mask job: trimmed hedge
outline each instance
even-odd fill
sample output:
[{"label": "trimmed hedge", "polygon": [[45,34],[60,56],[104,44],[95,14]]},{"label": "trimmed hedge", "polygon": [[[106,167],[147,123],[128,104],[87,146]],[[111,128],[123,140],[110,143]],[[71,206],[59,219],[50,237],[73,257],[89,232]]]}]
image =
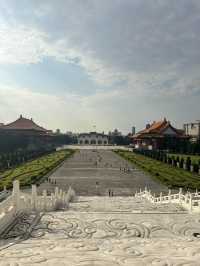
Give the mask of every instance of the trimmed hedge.
[{"label": "trimmed hedge", "polygon": [[192,173],[183,169],[176,167],[167,164],[162,161],[156,160],[153,158],[148,157],[137,153],[117,150],[119,151],[114,151],[125,159],[128,160],[133,163],[139,168],[148,173],[155,179],[159,181],[164,184],[170,188],[174,188],[183,187],[187,190],[188,188],[195,189],[200,189],[200,176],[194,173]]},{"label": "trimmed hedge", "polygon": [[200,157],[198,156],[190,156],[178,154],[169,154],[163,151],[151,150],[134,150],[135,153],[143,155],[151,158],[168,164],[171,166],[176,167],[189,171],[191,171],[191,166],[193,166],[193,172],[198,174],[200,171]]},{"label": "trimmed hedge", "polygon": [[20,180],[20,185],[23,186],[27,186],[36,183],[44,176],[51,171],[56,167],[63,161],[69,157],[74,153],[74,150],[64,150],[60,151],[54,152],[53,153],[43,156],[37,159],[30,162],[28,162],[22,165],[11,170],[8,170],[0,173],[0,189],[1,191],[5,185],[8,189],[12,187],[12,182],[16,179]]}]

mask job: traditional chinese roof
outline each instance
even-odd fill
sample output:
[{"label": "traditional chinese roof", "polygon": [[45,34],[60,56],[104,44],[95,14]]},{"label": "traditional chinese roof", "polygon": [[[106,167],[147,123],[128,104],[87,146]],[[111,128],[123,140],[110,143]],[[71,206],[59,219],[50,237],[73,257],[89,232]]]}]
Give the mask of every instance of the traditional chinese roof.
[{"label": "traditional chinese roof", "polygon": [[183,136],[183,132],[180,130],[175,128],[171,125],[170,121],[167,121],[165,117],[164,120],[156,122],[155,121],[151,124],[147,126],[147,128],[139,132],[133,136],[133,138],[148,137],[163,137],[164,135],[165,129],[166,131],[169,127],[175,134],[175,135],[180,137]]},{"label": "traditional chinese roof", "polygon": [[38,125],[31,119],[23,118],[21,114],[20,118],[13,122],[5,125],[1,126],[1,129],[8,130],[22,130],[35,131],[42,132],[46,132],[48,131],[44,128]]}]

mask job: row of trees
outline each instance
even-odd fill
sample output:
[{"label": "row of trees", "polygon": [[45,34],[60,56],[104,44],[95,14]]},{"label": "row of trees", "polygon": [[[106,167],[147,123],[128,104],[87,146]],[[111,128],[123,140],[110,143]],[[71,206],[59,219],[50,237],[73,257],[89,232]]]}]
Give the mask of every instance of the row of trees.
[{"label": "row of trees", "polygon": [[61,135],[49,136],[32,135],[24,134],[11,134],[0,132],[0,172],[5,170],[16,166],[28,161],[49,153],[55,150],[57,146],[68,143],[72,140],[69,137]]},{"label": "row of trees", "polygon": [[173,138],[165,138],[163,145],[162,150],[166,150],[166,149],[171,151],[171,152],[183,154],[199,154],[200,156],[200,142],[193,143],[188,139],[183,139],[177,140],[177,138],[174,142]]},{"label": "row of trees", "polygon": [[131,140],[129,136],[117,135],[112,135],[114,136],[109,136],[109,144],[118,145],[127,145],[131,144]]},{"label": "row of trees", "polygon": [[188,171],[191,171],[196,173],[200,173],[200,159],[196,162],[192,162],[190,155],[185,158],[181,156],[170,155],[166,152],[162,151],[139,150],[141,151],[137,150],[135,152],[152,158],[158,160],[176,167],[182,168]]},{"label": "row of trees", "polygon": [[0,156],[0,172],[11,168],[19,165],[23,163],[34,159],[39,157],[50,153],[56,150],[54,149],[44,149],[32,150],[27,150],[23,149],[25,150],[18,150],[13,152],[7,153],[1,153]]}]

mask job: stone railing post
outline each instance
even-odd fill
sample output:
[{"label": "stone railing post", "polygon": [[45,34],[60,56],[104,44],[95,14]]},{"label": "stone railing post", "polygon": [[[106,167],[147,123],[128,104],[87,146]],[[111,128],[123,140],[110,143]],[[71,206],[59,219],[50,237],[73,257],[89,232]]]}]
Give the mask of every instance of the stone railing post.
[{"label": "stone railing post", "polygon": [[185,203],[187,206],[188,202],[188,191],[185,195]]},{"label": "stone railing post", "polygon": [[171,202],[171,189],[169,189],[168,196],[168,200],[170,204]]},{"label": "stone railing post", "polygon": [[56,208],[59,201],[59,189],[57,186],[55,189],[55,206]]},{"label": "stone railing post", "polygon": [[47,209],[47,191],[45,190],[43,190],[43,206],[45,212]]},{"label": "stone railing post", "polygon": [[37,209],[37,186],[36,185],[32,185],[32,190],[31,201],[32,209],[35,210]]},{"label": "stone railing post", "polygon": [[148,193],[148,199],[151,200],[151,190],[149,190]]},{"label": "stone railing post", "polygon": [[182,199],[182,188],[179,188],[179,203],[181,203]]},{"label": "stone railing post", "polygon": [[162,191],[160,194],[160,203],[162,203]]},{"label": "stone railing post", "polygon": [[54,193],[51,193],[51,210],[54,210],[55,206],[55,197]]},{"label": "stone railing post", "polygon": [[153,202],[156,202],[156,196],[154,192],[153,198]]},{"label": "stone railing post", "polygon": [[191,213],[193,209],[193,204],[192,195],[193,194],[189,193],[189,209]]},{"label": "stone railing post", "polygon": [[62,202],[64,206],[65,204],[65,200],[66,192],[64,191],[62,195]]},{"label": "stone railing post", "polygon": [[59,198],[59,190],[57,186],[55,189],[55,200],[57,201]]},{"label": "stone railing post", "polygon": [[12,193],[13,197],[13,201],[15,208],[16,211],[20,210],[20,193],[19,180],[15,180],[13,183],[13,189]]}]

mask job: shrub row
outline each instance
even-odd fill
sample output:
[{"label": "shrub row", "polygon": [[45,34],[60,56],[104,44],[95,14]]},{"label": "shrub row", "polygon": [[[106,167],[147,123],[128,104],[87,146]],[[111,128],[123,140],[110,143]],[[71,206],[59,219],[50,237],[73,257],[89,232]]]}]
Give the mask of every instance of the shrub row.
[{"label": "shrub row", "polygon": [[172,155],[170,155],[163,151],[159,151],[153,150],[155,151],[147,150],[134,150],[134,152],[152,158],[170,165],[174,167],[176,167],[184,169],[184,170],[196,173],[200,173],[200,160],[199,158],[198,162],[192,162],[190,155],[185,158],[181,156],[177,155],[178,156]]},{"label": "shrub row", "polygon": [[55,149],[48,150],[44,149],[40,149],[40,150],[33,151],[25,150],[19,150],[14,152],[8,153],[1,153],[0,156],[0,172],[17,166],[21,164],[29,161],[39,157],[45,155],[49,154],[55,151]]},{"label": "shrub row", "polygon": [[196,189],[200,189],[200,179],[198,175],[194,173],[185,170],[178,167],[173,167],[173,166],[163,162],[163,161],[156,160],[147,156],[134,152],[122,151],[116,151],[116,154],[117,153],[125,159],[131,162],[139,168],[144,170],[144,172],[148,172],[152,177],[164,184],[170,188],[176,188],[181,187],[185,189],[185,190],[190,189],[194,190]]},{"label": "shrub row", "polygon": [[17,179],[20,180],[20,184],[23,186],[28,186],[34,183],[38,184],[40,181],[40,179],[50,172],[60,164],[60,163],[73,154],[74,151],[70,150],[64,150],[66,151],[61,151],[50,153],[52,154],[45,155],[37,159],[30,162],[28,162],[11,170],[7,170],[7,171],[1,173],[0,182],[0,189],[1,191],[5,185],[7,188],[11,188],[13,180]]}]

